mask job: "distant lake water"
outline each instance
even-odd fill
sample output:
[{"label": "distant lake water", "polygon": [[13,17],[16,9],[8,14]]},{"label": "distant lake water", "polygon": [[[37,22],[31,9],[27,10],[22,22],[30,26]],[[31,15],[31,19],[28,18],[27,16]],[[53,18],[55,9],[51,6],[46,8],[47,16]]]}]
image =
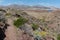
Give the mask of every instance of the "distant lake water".
[{"label": "distant lake water", "polygon": [[54,10],[48,10],[48,12],[52,12]]}]

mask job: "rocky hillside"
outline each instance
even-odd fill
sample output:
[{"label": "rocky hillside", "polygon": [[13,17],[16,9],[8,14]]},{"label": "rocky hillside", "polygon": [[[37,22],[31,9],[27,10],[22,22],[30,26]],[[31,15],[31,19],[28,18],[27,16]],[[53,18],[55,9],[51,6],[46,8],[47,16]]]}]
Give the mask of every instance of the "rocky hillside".
[{"label": "rocky hillside", "polygon": [[[0,28],[1,28],[1,31],[2,33],[1,34],[4,34],[1,36],[2,39],[4,39],[4,40],[60,40],[60,10],[58,9],[57,10],[50,10],[51,8],[48,7],[44,7],[44,8],[42,6],[39,7],[39,6],[33,6],[33,7],[30,7],[30,6],[23,6],[23,7],[22,6],[18,6],[17,7],[14,5],[15,6],[12,5],[7,7],[1,7],[1,9],[0,9]],[[45,9],[49,9],[49,10],[45,10]],[[44,10],[42,10],[43,8]],[[32,9],[32,8],[34,8]],[[22,8],[21,8],[22,7]],[[42,8],[41,7],[42,7]],[[20,8],[21,8],[21,9]],[[40,9],[39,9],[40,8]],[[22,9],[22,10],[21,9]],[[59,36],[58,36],[59,35]]]}]

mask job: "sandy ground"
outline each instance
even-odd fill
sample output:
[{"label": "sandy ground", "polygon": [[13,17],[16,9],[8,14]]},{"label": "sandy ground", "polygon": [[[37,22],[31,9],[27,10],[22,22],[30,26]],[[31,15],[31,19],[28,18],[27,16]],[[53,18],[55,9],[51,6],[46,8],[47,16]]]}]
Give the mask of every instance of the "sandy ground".
[{"label": "sandy ground", "polygon": [[47,20],[49,19],[49,21],[52,14],[51,12],[38,12],[30,11],[26,11],[24,12],[28,12],[26,13],[38,19],[46,18],[44,19]]},{"label": "sandy ground", "polygon": [[5,40],[17,40],[17,31],[15,27],[12,22],[14,22],[10,19],[9,18],[7,23],[11,25],[9,26],[8,27],[5,34],[6,34],[6,36]]}]

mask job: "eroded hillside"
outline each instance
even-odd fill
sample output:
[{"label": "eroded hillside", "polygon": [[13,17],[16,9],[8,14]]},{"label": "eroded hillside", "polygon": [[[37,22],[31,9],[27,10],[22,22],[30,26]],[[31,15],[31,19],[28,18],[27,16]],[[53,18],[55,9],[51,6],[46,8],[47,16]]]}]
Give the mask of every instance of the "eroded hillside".
[{"label": "eroded hillside", "polygon": [[[6,36],[4,39],[7,40],[59,40],[60,36],[57,35],[60,35],[60,11],[58,10],[46,11],[48,10],[39,10],[41,11],[36,10],[32,11],[34,10],[23,10],[12,8],[7,8],[5,9],[3,8],[0,10],[1,14],[0,12],[1,17],[0,21],[1,19],[1,24],[4,25],[4,26],[1,26],[1,28]],[[5,26],[6,24],[8,26]],[[4,24],[2,24],[2,23],[3,23]]]}]

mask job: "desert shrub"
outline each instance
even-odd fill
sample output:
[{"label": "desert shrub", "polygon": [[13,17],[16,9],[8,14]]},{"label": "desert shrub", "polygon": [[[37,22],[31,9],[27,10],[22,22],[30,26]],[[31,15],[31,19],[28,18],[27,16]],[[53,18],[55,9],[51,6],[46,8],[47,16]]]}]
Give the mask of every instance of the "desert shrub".
[{"label": "desert shrub", "polygon": [[60,34],[58,35],[57,36],[57,40],[60,40]]},{"label": "desert shrub", "polygon": [[10,16],[11,14],[10,13],[6,13],[5,16]]},{"label": "desert shrub", "polygon": [[45,19],[43,18],[39,20],[41,21],[39,22],[45,22]]},{"label": "desert shrub", "polygon": [[37,28],[40,26],[34,23],[32,25],[33,30],[39,29]]},{"label": "desert shrub", "polygon": [[17,27],[18,27],[22,25],[28,21],[28,20],[22,17],[20,17],[16,20],[15,20],[13,24]]}]

